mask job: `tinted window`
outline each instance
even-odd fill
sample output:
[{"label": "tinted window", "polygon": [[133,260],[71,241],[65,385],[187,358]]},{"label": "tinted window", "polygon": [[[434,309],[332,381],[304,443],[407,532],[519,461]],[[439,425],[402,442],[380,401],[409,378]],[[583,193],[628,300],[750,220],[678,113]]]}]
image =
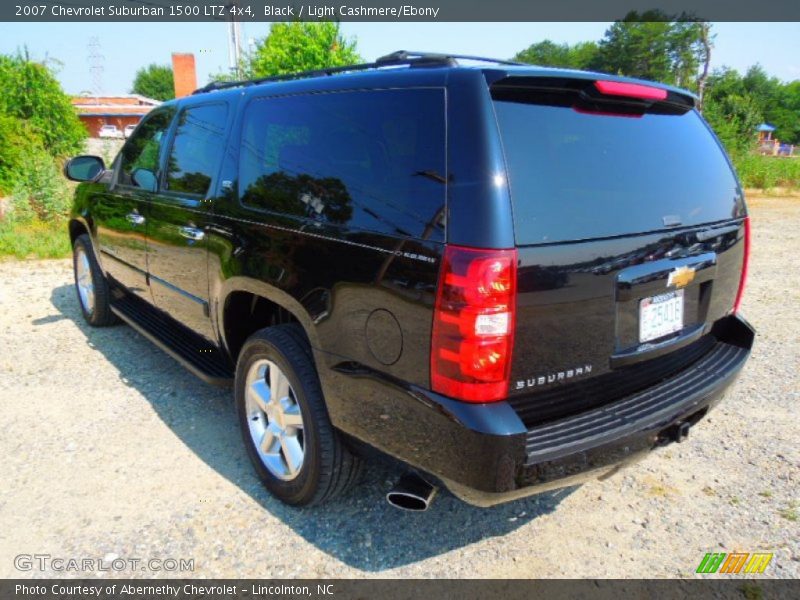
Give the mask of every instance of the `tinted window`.
[{"label": "tinted window", "polygon": [[738,193],[736,180],[723,154],[698,114],[693,111],[669,114],[643,114],[628,116],[578,112],[571,107],[497,100],[495,106],[506,157],[514,214],[516,240],[518,244],[553,242],[658,230],[677,225],[693,225],[736,217]]},{"label": "tinted window", "polygon": [[205,195],[217,170],[223,149],[227,110],[227,104],[214,104],[189,108],[179,113],[177,126],[168,161],[165,186],[168,191],[189,194]]},{"label": "tinted window", "polygon": [[446,177],[444,103],[442,90],[427,89],[330,93],[297,97],[255,99],[246,109],[242,132],[239,187],[242,203],[247,206],[318,221],[395,235],[443,240]]},{"label": "tinted window", "polygon": [[[162,143],[174,115],[174,109],[167,108],[154,111],[147,116],[131,138],[125,144],[121,152],[120,163],[120,170],[118,183],[141,188],[143,182],[154,182],[159,168],[159,155]],[[134,172],[138,169],[144,170],[134,177]]]}]

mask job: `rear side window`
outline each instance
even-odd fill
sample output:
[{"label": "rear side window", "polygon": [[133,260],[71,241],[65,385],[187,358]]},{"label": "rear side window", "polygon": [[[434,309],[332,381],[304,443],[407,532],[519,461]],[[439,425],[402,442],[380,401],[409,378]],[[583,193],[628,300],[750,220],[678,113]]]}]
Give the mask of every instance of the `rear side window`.
[{"label": "rear side window", "polygon": [[737,216],[740,198],[737,181],[722,151],[696,111],[667,110],[620,114],[611,110],[586,111],[552,95],[519,92],[494,93],[494,104],[506,157],[513,208],[516,242],[520,245],[612,236],[720,221]]},{"label": "rear side window", "polygon": [[179,114],[174,138],[167,163],[165,186],[167,191],[195,195],[205,195],[217,170],[222,153],[228,108],[226,104],[214,104],[187,108]]},{"label": "rear side window", "polygon": [[[118,183],[125,186],[142,187],[140,183],[144,181],[154,182],[158,174],[160,150],[175,113],[174,109],[170,107],[154,111],[149,114],[138,128],[135,133],[125,144],[121,152]],[[143,170],[136,177],[132,176],[137,169]]]},{"label": "rear side window", "polygon": [[446,179],[444,92],[438,89],[399,90],[342,92],[300,96],[255,99],[247,106],[243,121],[239,181],[241,201],[244,206],[310,220],[399,236],[414,237],[443,241]]}]

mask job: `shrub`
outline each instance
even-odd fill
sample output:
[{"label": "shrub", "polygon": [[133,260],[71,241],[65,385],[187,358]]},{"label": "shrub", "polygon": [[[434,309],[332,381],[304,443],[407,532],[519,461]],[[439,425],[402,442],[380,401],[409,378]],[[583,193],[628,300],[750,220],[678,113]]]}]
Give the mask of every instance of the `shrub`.
[{"label": "shrub", "polygon": [[33,132],[26,121],[8,115],[0,114],[0,197],[11,194],[16,186],[16,182],[26,156],[35,153],[41,153],[44,149],[41,139]]},{"label": "shrub", "polygon": [[87,132],[79,120],[68,95],[64,93],[54,75],[47,66],[31,61],[26,54],[18,53],[14,56],[0,55],[0,124],[0,197],[12,196],[3,201],[2,216],[6,226],[23,223],[31,223],[36,220],[54,221],[65,215],[69,208],[69,187],[59,171],[62,157],[81,150]]},{"label": "shrub", "polygon": [[753,99],[749,96],[730,95],[721,100],[709,99],[704,104],[703,115],[717,135],[729,154],[744,154],[751,150],[755,143],[755,133],[756,127],[761,120],[761,115],[758,110]]},{"label": "shrub", "polygon": [[69,189],[54,159],[41,149],[25,155],[21,163],[13,193],[13,199],[10,217],[13,221],[22,222],[28,220],[34,216],[41,220],[46,221],[54,220],[67,215],[70,205],[70,196]]},{"label": "shrub", "polygon": [[32,132],[41,139],[44,147],[52,156],[62,157],[80,151],[87,133],[79,119],[68,95],[64,93],[54,75],[45,65],[31,61],[27,56],[19,53],[15,56],[0,55],[0,113],[12,117],[25,121]]}]

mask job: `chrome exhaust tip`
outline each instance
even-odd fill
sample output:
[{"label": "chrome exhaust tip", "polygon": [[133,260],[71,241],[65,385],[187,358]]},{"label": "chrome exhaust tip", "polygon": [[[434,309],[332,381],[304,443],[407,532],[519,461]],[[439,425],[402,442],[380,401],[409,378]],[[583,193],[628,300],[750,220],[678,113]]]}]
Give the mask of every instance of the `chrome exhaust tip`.
[{"label": "chrome exhaust tip", "polygon": [[432,502],[439,488],[434,486],[417,474],[412,472],[404,474],[390,491],[386,494],[386,499],[389,504],[400,509],[415,512],[419,512],[427,510]]}]

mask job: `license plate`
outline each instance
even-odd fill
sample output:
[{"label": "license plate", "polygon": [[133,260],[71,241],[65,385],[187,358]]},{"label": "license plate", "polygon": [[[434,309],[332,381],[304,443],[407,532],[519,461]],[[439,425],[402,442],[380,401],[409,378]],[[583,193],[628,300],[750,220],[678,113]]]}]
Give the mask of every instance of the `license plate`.
[{"label": "license plate", "polygon": [[684,289],[656,296],[642,299],[640,303],[639,338],[640,343],[652,340],[680,331],[683,327],[684,295]]}]

